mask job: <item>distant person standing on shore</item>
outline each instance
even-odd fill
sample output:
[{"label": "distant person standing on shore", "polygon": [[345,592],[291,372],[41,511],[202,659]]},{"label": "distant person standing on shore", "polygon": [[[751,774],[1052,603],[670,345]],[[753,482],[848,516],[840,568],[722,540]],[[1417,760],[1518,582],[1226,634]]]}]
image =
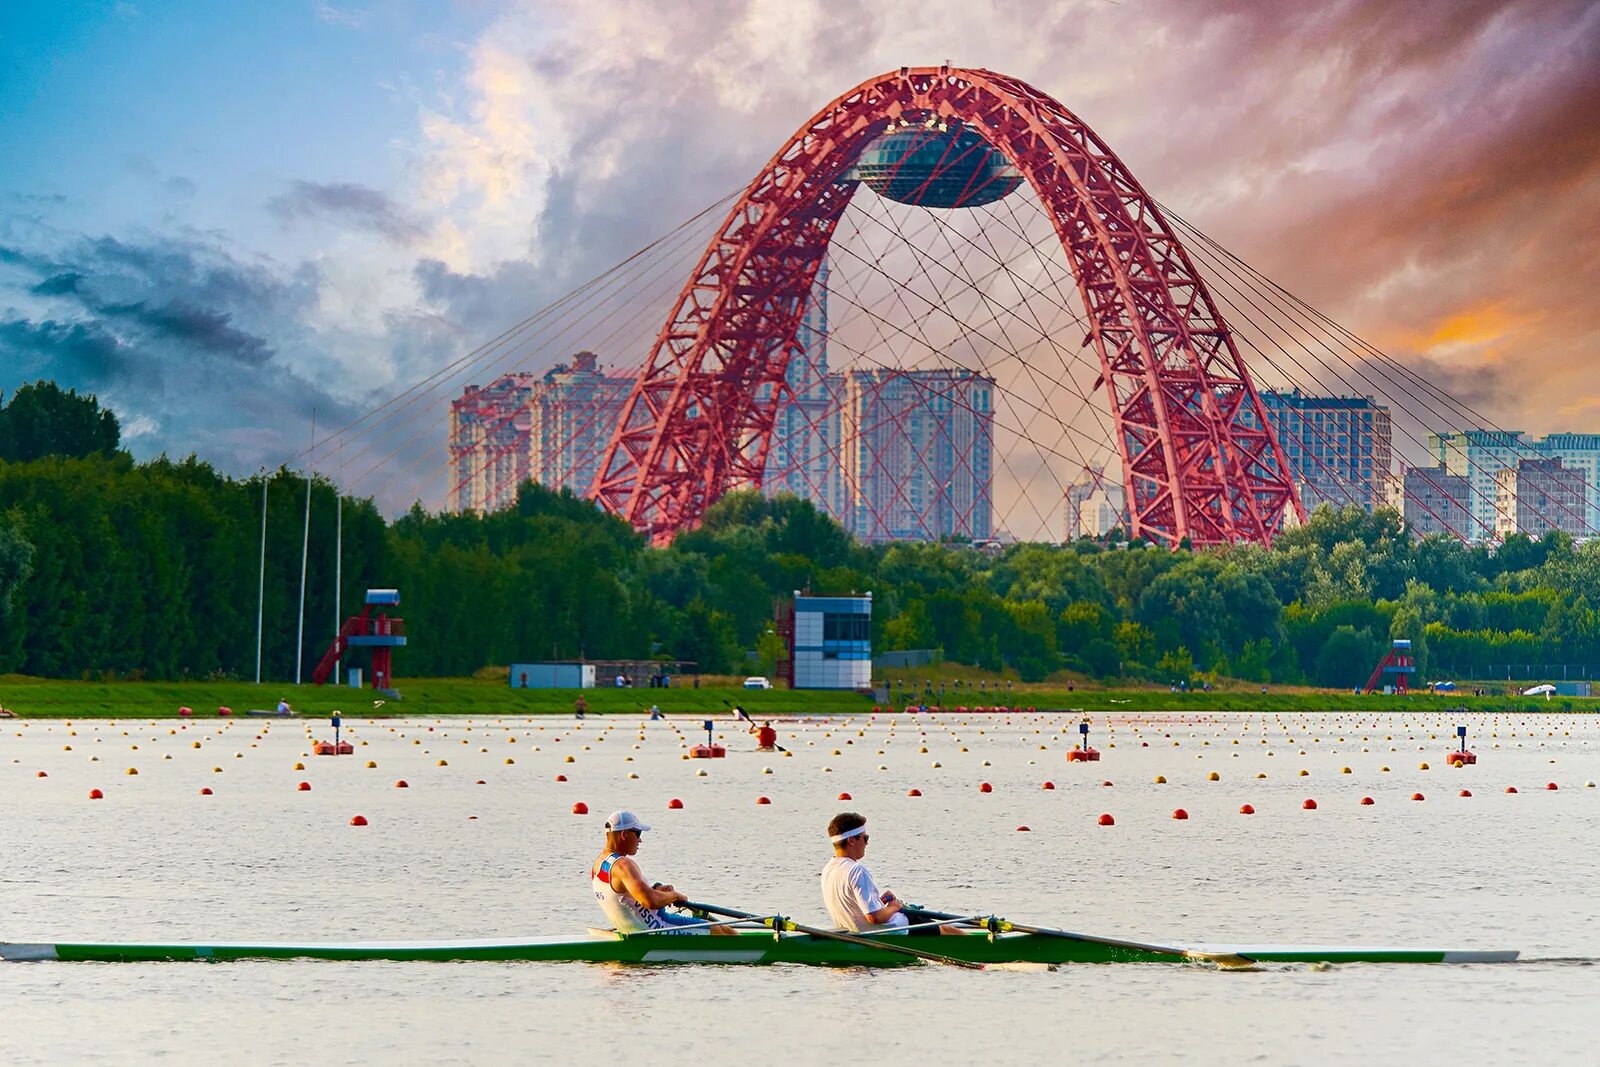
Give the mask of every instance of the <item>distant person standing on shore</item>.
[{"label": "distant person standing on shore", "polygon": [[290,705],[286,698],[281,698],[277,705],[277,713],[281,716],[286,716],[291,714],[292,710]]},{"label": "distant person standing on shore", "polygon": [[585,700],[581,695],[574,701],[574,713],[576,718],[581,719],[586,718],[587,705]]}]

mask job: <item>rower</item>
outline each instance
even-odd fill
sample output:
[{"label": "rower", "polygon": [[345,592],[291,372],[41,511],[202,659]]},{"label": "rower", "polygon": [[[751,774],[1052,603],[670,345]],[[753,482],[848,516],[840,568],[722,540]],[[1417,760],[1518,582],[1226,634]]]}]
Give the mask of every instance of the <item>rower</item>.
[{"label": "rower", "polygon": [[938,924],[938,920],[918,914],[909,915],[902,910],[904,905],[892,892],[879,890],[862,860],[869,840],[864,815],[846,811],[835,816],[827,826],[834,853],[821,873],[821,887],[824,904],[833,922],[842,929],[855,933],[877,930],[918,935],[944,933],[947,928]]},{"label": "rower", "polygon": [[757,736],[759,751],[774,751],[777,743],[777,732],[766,722],[762,722],[758,729],[753,723],[749,731]]},{"label": "rower", "polygon": [[[591,865],[591,886],[602,910],[619,933],[667,932],[732,934],[732,930],[724,926],[707,926],[697,919],[662,911],[669,905],[686,903],[689,898],[669,885],[653,885],[646,880],[633,857],[638,850],[642,833],[650,828],[629,811],[619,810],[608,817],[605,824],[606,846]],[[692,927],[680,931],[676,927]]]}]

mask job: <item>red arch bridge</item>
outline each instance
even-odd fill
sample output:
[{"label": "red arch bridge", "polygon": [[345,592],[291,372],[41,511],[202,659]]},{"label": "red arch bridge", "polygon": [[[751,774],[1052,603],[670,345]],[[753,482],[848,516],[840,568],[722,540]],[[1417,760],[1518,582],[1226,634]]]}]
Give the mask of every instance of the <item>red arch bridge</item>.
[{"label": "red arch bridge", "polygon": [[[1375,507],[1398,485],[1438,529],[1471,539],[1493,535],[1496,504],[1471,484],[1452,502],[1449,487],[1402,479],[1406,463],[1426,472],[1441,460],[1435,435],[1464,427],[1501,433],[1479,413],[1295,297],[1150,195],[1106,143],[1062,104],[1018,79],[980,69],[902,68],[854,86],[805,121],[745,188],[450,367],[452,373],[563,362],[543,372],[516,370],[453,403],[449,503],[459,509],[504,507],[526,478],[582,492],[659,543],[698,525],[718,498],[739,487],[799,493],[867,539],[1012,536],[1041,541],[1073,536],[1057,518],[1064,498],[1112,488],[1126,534],[1169,546],[1268,542],[1314,503]],[[1541,517],[1551,525],[1584,530],[1598,496],[1590,487],[1586,503],[1545,502]],[[1342,423],[1334,407],[1303,410],[1303,395],[1354,394]],[[1373,438],[1359,457],[1349,446],[1356,435]]]}]

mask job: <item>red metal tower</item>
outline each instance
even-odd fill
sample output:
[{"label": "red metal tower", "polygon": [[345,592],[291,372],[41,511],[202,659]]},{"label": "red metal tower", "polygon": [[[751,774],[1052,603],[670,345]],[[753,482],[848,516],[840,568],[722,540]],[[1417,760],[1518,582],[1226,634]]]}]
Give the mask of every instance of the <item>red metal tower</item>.
[{"label": "red metal tower", "polygon": [[1169,545],[1270,541],[1290,508],[1304,518],[1284,457],[1221,315],[1165,217],[1119,159],[1085,124],[1052,98],[1016,79],[981,69],[905,68],[864,82],[827,105],[797,131],[750,184],[697,265],[630,393],[590,493],[598,502],[660,543],[699,522],[706,508],[731,487],[761,484],[777,408],[791,396],[784,373],[799,349],[795,335],[814,277],[856,184],[846,172],[879,135],[907,126],[957,123],[976,132],[1010,159],[1047,211],[1073,269],[1101,367],[1100,380],[1114,419],[1133,534]]}]

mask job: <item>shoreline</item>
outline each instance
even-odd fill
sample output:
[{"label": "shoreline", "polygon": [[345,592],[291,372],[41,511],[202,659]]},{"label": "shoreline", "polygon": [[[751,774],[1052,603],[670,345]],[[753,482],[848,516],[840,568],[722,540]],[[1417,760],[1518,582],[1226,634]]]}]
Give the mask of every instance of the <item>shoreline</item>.
[{"label": "shoreline", "polygon": [[[400,699],[386,698],[369,689],[237,682],[103,682],[65,681],[10,675],[0,678],[0,705],[20,720],[84,718],[185,718],[178,709],[189,706],[195,719],[216,719],[219,707],[231,708],[232,718],[247,718],[247,710],[271,710],[285,697],[300,719],[324,719],[334,711],[365,718],[437,716],[571,716],[580,693],[591,716],[642,715],[655,703],[664,716],[723,716],[737,703],[754,719],[770,716],[869,714],[875,710],[903,713],[903,704],[885,708],[863,694],[836,691],[750,690],[729,686],[651,688],[511,689],[501,679],[400,679]],[[1002,707],[1054,714],[1261,712],[1439,712],[1457,708],[1473,712],[1600,713],[1600,698],[1460,695],[1414,692],[1405,696],[1356,696],[1349,692],[1281,692],[1246,690],[1177,693],[1159,689],[1090,689],[1071,691],[1044,688],[1013,691]],[[994,694],[970,694],[954,700],[948,696],[939,714],[986,715]]]}]

